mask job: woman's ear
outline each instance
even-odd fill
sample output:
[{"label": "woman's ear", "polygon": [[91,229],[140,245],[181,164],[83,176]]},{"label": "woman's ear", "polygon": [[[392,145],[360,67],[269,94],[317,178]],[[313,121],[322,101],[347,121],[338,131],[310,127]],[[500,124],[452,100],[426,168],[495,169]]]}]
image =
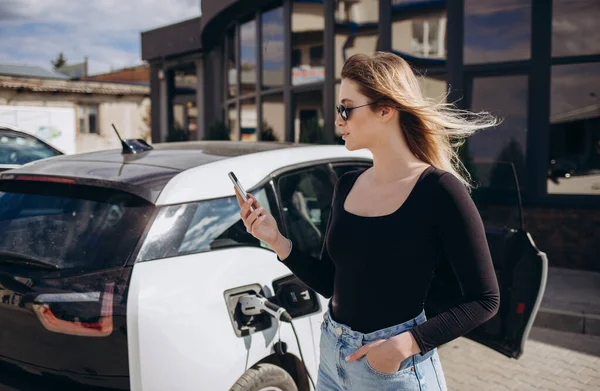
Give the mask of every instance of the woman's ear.
[{"label": "woman's ear", "polygon": [[396,111],[393,107],[389,106],[383,106],[380,110],[379,114],[380,118],[383,122],[387,122],[394,117],[394,115]]}]

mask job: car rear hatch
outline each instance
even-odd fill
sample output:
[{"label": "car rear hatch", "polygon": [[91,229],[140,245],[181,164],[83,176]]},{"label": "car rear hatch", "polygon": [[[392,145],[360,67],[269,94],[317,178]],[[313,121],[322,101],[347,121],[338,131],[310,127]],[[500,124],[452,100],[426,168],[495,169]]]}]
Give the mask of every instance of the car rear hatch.
[{"label": "car rear hatch", "polygon": [[10,180],[0,180],[0,373],[19,372],[18,376],[3,376],[0,384],[7,379],[13,379],[9,385],[18,389],[71,389],[74,384],[125,389],[129,388],[126,319],[126,297],[131,268],[126,266],[154,211],[152,203],[133,194],[109,187],[77,184],[75,180],[67,178],[32,176],[16,176]]}]

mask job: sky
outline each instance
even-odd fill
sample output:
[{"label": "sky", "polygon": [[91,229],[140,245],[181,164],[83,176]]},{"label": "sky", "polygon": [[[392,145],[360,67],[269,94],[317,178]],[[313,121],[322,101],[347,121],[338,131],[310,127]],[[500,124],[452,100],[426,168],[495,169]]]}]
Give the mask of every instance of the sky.
[{"label": "sky", "polygon": [[0,0],[0,64],[17,64],[36,65],[52,70],[51,62],[62,51],[68,63],[80,63],[87,55],[89,74],[98,74],[125,67],[142,64],[141,53],[141,32],[200,16],[200,0],[6,0]]}]

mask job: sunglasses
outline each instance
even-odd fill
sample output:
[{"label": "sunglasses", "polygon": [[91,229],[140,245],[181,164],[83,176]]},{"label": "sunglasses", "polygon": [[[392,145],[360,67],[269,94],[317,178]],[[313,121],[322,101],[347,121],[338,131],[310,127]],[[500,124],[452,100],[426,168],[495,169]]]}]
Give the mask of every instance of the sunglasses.
[{"label": "sunglasses", "polygon": [[360,106],[350,107],[346,107],[343,105],[336,105],[336,110],[337,112],[344,121],[348,121],[349,119],[350,112],[355,109],[371,105],[380,101],[378,100]]}]

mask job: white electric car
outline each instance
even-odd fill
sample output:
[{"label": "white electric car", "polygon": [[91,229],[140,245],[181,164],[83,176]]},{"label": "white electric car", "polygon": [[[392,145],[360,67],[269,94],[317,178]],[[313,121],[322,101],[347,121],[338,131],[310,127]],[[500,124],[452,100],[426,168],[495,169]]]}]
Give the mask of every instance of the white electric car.
[{"label": "white electric car", "polygon": [[[304,251],[319,256],[335,180],[346,171],[371,166],[371,155],[368,151],[348,152],[344,146],[317,146],[280,143],[197,142],[149,145],[124,139],[123,149],[50,158],[0,173],[0,385],[17,390],[102,390],[111,389],[196,391],[201,390],[310,390],[310,384],[292,328],[265,314],[246,316],[240,309],[240,296],[259,294],[286,308],[294,321],[307,370],[316,382],[320,325],[328,301],[305,286],[283,265],[267,245],[254,239],[243,226],[228,171],[234,171],[243,186],[275,216],[283,233]],[[518,191],[512,165],[471,166],[481,187],[473,194],[484,221],[501,288],[501,307],[496,316],[467,336],[515,359],[520,355],[543,294],[546,278],[546,259],[523,229]],[[429,318],[460,296],[460,287],[454,279],[435,276],[425,309]]]}]

